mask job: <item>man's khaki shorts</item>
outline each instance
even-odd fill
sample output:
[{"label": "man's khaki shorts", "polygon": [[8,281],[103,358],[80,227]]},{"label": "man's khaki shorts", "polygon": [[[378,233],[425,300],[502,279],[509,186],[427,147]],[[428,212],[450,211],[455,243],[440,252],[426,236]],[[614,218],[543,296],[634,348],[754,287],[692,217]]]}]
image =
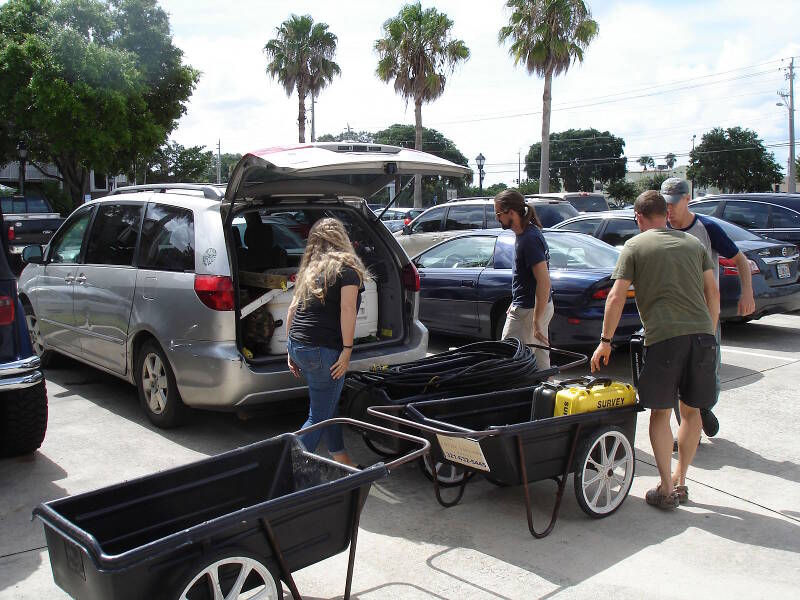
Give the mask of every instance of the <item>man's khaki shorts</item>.
[{"label": "man's khaki shorts", "polygon": [[[543,344],[540,340],[536,339],[534,333],[534,308],[529,309],[518,307],[512,305],[506,317],[501,339],[512,337],[518,339],[525,344]],[[538,324],[541,331],[545,332],[549,336],[549,325],[554,313],[554,308],[552,300],[550,300]],[[534,347],[537,369],[541,370],[550,368],[549,351]]]}]

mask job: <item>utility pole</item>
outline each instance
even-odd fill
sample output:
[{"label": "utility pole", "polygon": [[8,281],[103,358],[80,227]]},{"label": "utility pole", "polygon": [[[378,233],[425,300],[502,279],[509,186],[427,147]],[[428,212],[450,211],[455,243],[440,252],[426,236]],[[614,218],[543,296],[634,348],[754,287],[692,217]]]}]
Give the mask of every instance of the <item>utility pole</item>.
[{"label": "utility pole", "polygon": [[790,61],[788,76],[789,82],[789,144],[789,153],[788,184],[787,189],[789,193],[796,193],[795,155],[794,119],[794,104],[793,83],[794,79],[793,64],[793,57]]},{"label": "utility pole", "polygon": [[311,116],[311,141],[312,143],[316,141],[315,132],[315,97],[313,93],[312,93]]},{"label": "utility pole", "polygon": [[521,149],[518,149],[518,181],[517,179],[518,188],[521,184]]},{"label": "utility pole", "polygon": [[217,148],[218,151],[217,156],[217,184],[221,184],[221,141],[219,138]]}]

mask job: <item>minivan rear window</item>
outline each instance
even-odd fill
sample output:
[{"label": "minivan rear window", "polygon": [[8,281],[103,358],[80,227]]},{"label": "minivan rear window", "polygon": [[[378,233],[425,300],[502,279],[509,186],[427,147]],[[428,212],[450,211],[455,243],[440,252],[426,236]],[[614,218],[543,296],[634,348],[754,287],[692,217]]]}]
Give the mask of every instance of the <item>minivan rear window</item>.
[{"label": "minivan rear window", "polygon": [[147,209],[142,229],[139,257],[139,267],[145,269],[172,271],[191,271],[195,270],[194,243],[194,227],[192,211],[182,208],[164,205],[150,204]]}]

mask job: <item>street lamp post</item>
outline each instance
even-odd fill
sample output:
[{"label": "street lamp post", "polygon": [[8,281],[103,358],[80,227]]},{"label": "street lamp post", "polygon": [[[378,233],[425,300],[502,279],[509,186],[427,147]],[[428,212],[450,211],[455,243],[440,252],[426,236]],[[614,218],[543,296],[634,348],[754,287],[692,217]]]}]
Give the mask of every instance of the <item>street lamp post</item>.
[{"label": "street lamp post", "polygon": [[[694,178],[692,178],[691,181],[691,199],[694,199]],[[693,134],[692,139],[692,153],[694,150],[695,144],[696,134]]]},{"label": "street lamp post", "polygon": [[483,168],[485,164],[485,157],[480,153],[475,159],[477,164],[479,172],[479,189],[482,193],[482,184],[485,172]]},{"label": "street lamp post", "polygon": [[20,140],[17,145],[17,151],[19,159],[19,195],[24,197],[25,171],[27,153],[28,153],[26,145],[24,141]]}]

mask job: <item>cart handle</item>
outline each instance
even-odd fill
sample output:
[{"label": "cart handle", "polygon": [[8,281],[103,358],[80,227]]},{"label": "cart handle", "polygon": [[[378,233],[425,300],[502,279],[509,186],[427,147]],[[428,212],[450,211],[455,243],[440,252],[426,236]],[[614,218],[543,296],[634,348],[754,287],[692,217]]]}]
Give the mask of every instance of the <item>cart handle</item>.
[{"label": "cart handle", "polygon": [[335,417],[310,426],[295,432],[294,435],[300,435],[328,427],[335,424],[347,424],[357,428],[368,429],[387,435],[400,438],[420,445],[420,448],[383,465],[390,471],[401,465],[423,456],[429,452],[431,445],[429,441],[423,438],[402,432],[390,429],[369,423],[346,417]]},{"label": "cart handle", "polygon": [[[413,421],[397,416],[391,413],[398,413],[406,409],[412,409],[414,408],[406,405],[386,405],[384,406],[373,406],[367,408],[368,414],[391,421],[395,422],[402,425],[437,435],[444,435],[449,437],[477,439],[499,435],[500,431],[488,430],[477,431],[437,421],[423,416],[425,422]],[[437,428],[432,425],[427,425],[426,423],[432,423],[440,426],[442,428]],[[416,410],[417,414],[421,414]]]},{"label": "cart handle", "polygon": [[576,359],[563,365],[557,365],[558,372],[560,372],[580,366],[587,363],[589,359],[587,355],[580,353],[543,345],[534,343],[530,344],[526,344],[528,347],[541,349],[549,351],[551,354],[560,355],[566,358]]}]

